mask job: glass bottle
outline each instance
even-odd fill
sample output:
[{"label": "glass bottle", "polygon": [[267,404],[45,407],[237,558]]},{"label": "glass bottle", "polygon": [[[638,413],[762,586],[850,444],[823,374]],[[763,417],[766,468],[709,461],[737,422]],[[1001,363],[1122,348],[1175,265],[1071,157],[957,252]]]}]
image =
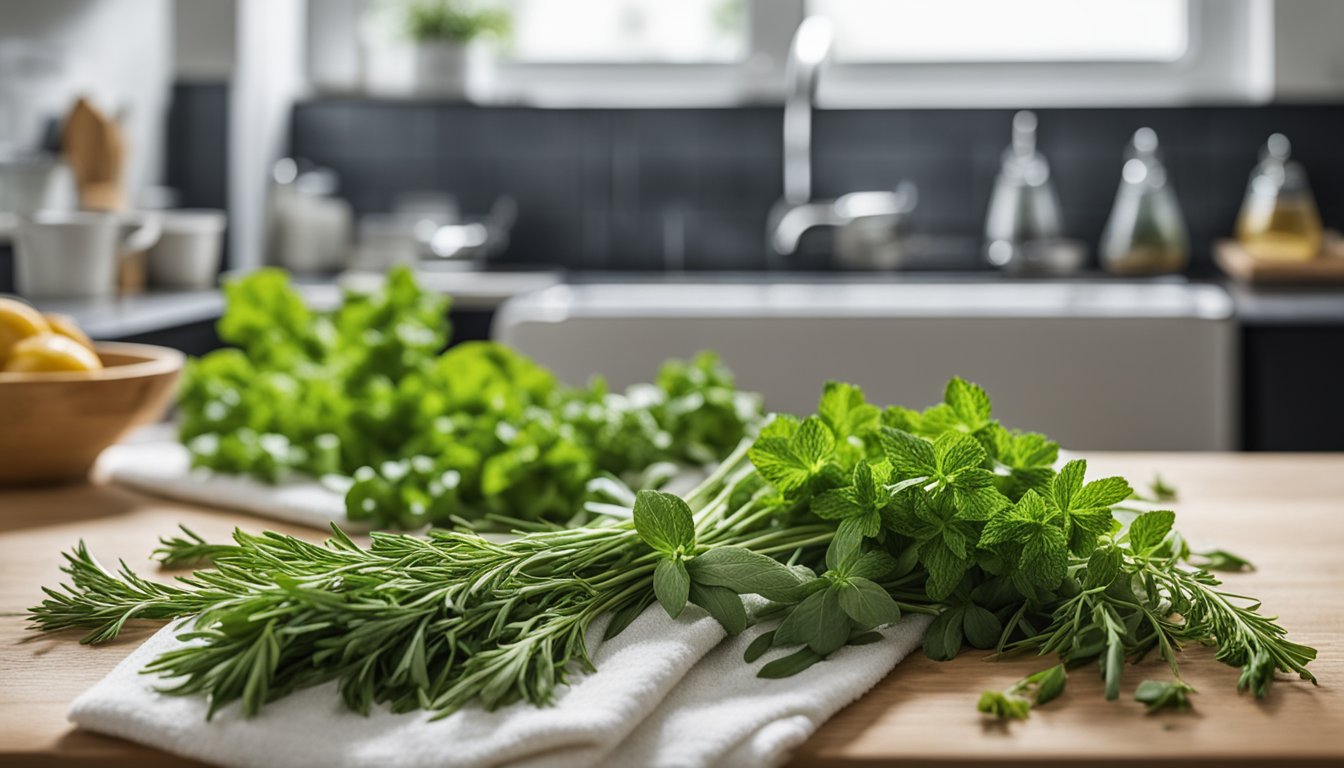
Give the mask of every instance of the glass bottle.
[{"label": "glass bottle", "polygon": [[1031,111],[1020,111],[1014,115],[1012,123],[1012,144],[1003,152],[1000,170],[995,180],[986,217],[985,234],[985,255],[991,266],[1011,270],[1034,270],[1052,266],[1037,256],[1050,250],[1039,245],[1057,243],[1062,237],[1062,221],[1059,202],[1051,177],[1050,167],[1045,157],[1037,148],[1037,117]]},{"label": "glass bottle", "polygon": [[1102,234],[1099,249],[1102,266],[1109,272],[1126,275],[1173,273],[1183,270],[1189,259],[1189,245],[1186,225],[1158,149],[1158,136],[1151,128],[1144,127],[1135,132],[1126,149],[1121,181],[1112,210]]},{"label": "glass bottle", "polygon": [[1323,234],[1321,222],[1305,171],[1300,163],[1290,159],[1291,147],[1289,140],[1282,134],[1276,133],[1269,137],[1261,153],[1260,161],[1252,173],[1237,223],[1237,239],[1254,258],[1299,261],[1314,259],[1320,254]]}]

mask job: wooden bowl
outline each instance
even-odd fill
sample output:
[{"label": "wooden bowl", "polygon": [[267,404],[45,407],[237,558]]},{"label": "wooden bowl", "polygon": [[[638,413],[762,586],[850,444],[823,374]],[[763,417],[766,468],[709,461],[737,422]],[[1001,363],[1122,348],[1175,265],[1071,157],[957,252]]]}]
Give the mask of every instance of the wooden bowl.
[{"label": "wooden bowl", "polygon": [[183,353],[165,347],[127,343],[97,343],[95,347],[106,368],[92,373],[0,373],[0,485],[29,485],[84,480],[99,453],[134,428],[159,419],[172,400],[184,360]]}]

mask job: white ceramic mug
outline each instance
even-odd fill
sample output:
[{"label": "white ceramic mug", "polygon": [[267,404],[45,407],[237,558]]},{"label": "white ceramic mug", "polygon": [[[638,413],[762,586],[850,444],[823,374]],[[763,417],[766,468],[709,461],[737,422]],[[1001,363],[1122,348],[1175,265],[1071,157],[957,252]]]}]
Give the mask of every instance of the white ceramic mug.
[{"label": "white ceramic mug", "polygon": [[223,235],[227,219],[225,211],[205,209],[162,210],[162,236],[149,252],[148,267],[150,285],[157,287],[208,289],[214,285],[220,267]]},{"label": "white ceramic mug", "polygon": [[116,214],[75,211],[43,211],[19,217],[15,267],[16,286],[20,294],[30,298],[95,298],[111,296],[116,292],[118,264],[123,255],[146,250],[158,241],[161,231],[159,219],[152,215],[120,216]]}]

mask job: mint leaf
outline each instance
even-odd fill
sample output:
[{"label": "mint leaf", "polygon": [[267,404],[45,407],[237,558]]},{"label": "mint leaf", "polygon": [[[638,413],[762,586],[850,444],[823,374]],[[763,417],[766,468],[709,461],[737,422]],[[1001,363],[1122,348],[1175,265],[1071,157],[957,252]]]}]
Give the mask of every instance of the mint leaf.
[{"label": "mint leaf", "polygon": [[838,603],[845,614],[864,630],[887,624],[893,623],[900,618],[900,610],[897,604],[885,590],[875,583],[865,578],[851,577],[845,584],[838,587]]},{"label": "mint leaf", "polygon": [[1017,574],[1025,583],[1048,590],[1054,589],[1062,581],[1067,569],[1067,540],[1060,513],[1048,505],[1041,496],[1029,489],[1018,503],[989,521],[980,535],[980,547],[1002,547],[1006,545],[1017,545]]},{"label": "mint leaf", "polygon": [[1091,589],[1109,586],[1120,573],[1121,565],[1121,554],[1119,550],[1112,546],[1098,548],[1091,553],[1086,569],[1085,587]]},{"label": "mint leaf", "polygon": [[929,574],[925,589],[930,599],[936,601],[944,599],[957,587],[969,566],[969,562],[951,550],[943,538],[926,540],[919,547],[920,562],[924,565]]},{"label": "mint leaf", "polygon": [[1131,549],[1136,553],[1142,554],[1149,552],[1159,546],[1171,530],[1175,519],[1174,512],[1163,510],[1144,512],[1130,524],[1128,536]]},{"label": "mint leaf", "polygon": [[1071,509],[1073,496],[1082,488],[1086,465],[1085,460],[1072,460],[1060,469],[1051,487],[1051,498],[1057,508],[1061,510]]},{"label": "mint leaf", "polygon": [[987,519],[1010,502],[994,487],[994,475],[980,465],[986,460],[985,450],[976,439],[959,432],[946,432],[934,442],[934,470],[931,476],[935,482],[934,493],[950,489],[957,503],[960,518],[979,521]]},{"label": "mint leaf", "polygon": [[731,590],[725,587],[704,585],[691,581],[689,588],[689,601],[704,609],[721,624],[729,636],[734,636],[740,633],[746,628],[748,620],[741,598]]},{"label": "mint leaf", "polygon": [[880,412],[876,406],[867,403],[861,388],[846,383],[831,381],[825,385],[818,409],[818,414],[822,420],[831,430],[837,442],[844,442],[850,437],[861,437],[873,431],[879,426]]},{"label": "mint leaf", "polygon": [[687,567],[694,583],[708,586],[725,587],[738,594],[757,594],[769,600],[787,602],[796,599],[801,582],[797,575],[785,565],[770,557],[739,547],[717,547],[701,554],[688,561]]},{"label": "mint leaf", "polygon": [[1055,475],[1054,466],[1058,457],[1058,444],[1037,433],[1011,432],[997,424],[992,424],[977,434],[990,457],[1002,470],[1006,468],[1007,474],[996,474],[995,482],[1000,491],[1011,499],[1018,499],[1028,488],[1044,495],[1049,495],[1051,483]]},{"label": "mint leaf", "polygon": [[930,574],[925,588],[932,600],[941,600],[955,588],[971,564],[969,546],[978,536],[974,524],[959,518],[957,509],[947,496],[932,496],[922,493],[916,493],[906,499],[891,517],[892,531],[916,540],[918,560]]},{"label": "mint leaf", "polygon": [[1051,484],[1050,499],[1067,521],[1069,549],[1078,556],[1087,556],[1096,546],[1099,537],[1109,532],[1113,518],[1110,507],[1130,496],[1133,491],[1124,479],[1117,477],[1105,478],[1082,485],[1087,462],[1075,459],[1064,466]]},{"label": "mint leaf", "polygon": [[986,457],[985,451],[978,441],[966,434],[950,432],[939,437],[934,443],[935,464],[938,476],[952,482],[958,472],[979,467]]},{"label": "mint leaf", "polygon": [[694,548],[696,539],[693,516],[688,505],[677,495],[656,491],[644,490],[637,493],[633,511],[633,521],[638,534],[652,549],[671,555],[683,554]]},{"label": "mint leaf", "polygon": [[680,615],[689,599],[691,581],[685,565],[680,558],[667,557],[660,560],[655,567],[653,582],[655,595],[669,616],[675,619]]},{"label": "mint leaf", "polygon": [[1051,591],[1058,586],[1066,574],[1068,553],[1066,539],[1062,530],[1053,526],[1046,526],[1040,528],[1028,538],[1023,547],[1019,566],[1028,580],[1036,586]]},{"label": "mint leaf", "polygon": [[1071,509],[1108,508],[1127,498],[1132,494],[1132,490],[1127,481],[1119,477],[1110,477],[1097,480],[1086,484],[1073,498]]},{"label": "mint leaf", "polygon": [[803,421],[792,435],[786,439],[778,437],[758,438],[749,451],[749,458],[761,474],[783,493],[790,494],[805,489],[817,477],[821,475],[835,446],[835,439],[829,428],[818,418],[814,416]]},{"label": "mint leaf", "polygon": [[893,469],[895,478],[929,477],[935,473],[936,467],[933,445],[928,441],[911,433],[885,426],[880,432],[880,442],[888,461]]},{"label": "mint leaf", "polygon": [[890,467],[884,462],[874,467],[861,459],[856,465],[852,477],[852,485],[824,492],[813,501],[812,512],[823,520],[841,520],[841,529],[846,537],[877,537],[882,525],[882,511],[890,504],[891,497],[885,486],[890,474]]},{"label": "mint leaf", "polygon": [[944,402],[956,415],[962,428],[973,433],[989,424],[991,417],[991,402],[985,391],[977,385],[966,381],[958,377],[953,377],[945,387]]},{"label": "mint leaf", "polygon": [[862,578],[874,580],[884,578],[890,575],[900,567],[896,559],[880,549],[857,554],[852,563],[844,564],[846,575],[851,578]]}]

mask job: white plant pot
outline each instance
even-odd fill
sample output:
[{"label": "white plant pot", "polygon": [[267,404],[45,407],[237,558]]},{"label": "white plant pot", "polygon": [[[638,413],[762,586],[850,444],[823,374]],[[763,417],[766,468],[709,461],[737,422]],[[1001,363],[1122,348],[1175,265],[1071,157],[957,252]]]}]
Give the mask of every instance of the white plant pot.
[{"label": "white plant pot", "polygon": [[468,47],[454,43],[439,42],[435,43],[418,43],[413,46],[413,90],[416,94],[460,98],[467,96],[472,57]]},{"label": "white plant pot", "polygon": [[409,44],[401,41],[391,41],[369,38],[363,44],[364,85],[369,93],[377,95],[427,96],[477,100],[488,99],[494,78],[495,62],[491,49],[482,45],[463,45],[442,42]]}]

